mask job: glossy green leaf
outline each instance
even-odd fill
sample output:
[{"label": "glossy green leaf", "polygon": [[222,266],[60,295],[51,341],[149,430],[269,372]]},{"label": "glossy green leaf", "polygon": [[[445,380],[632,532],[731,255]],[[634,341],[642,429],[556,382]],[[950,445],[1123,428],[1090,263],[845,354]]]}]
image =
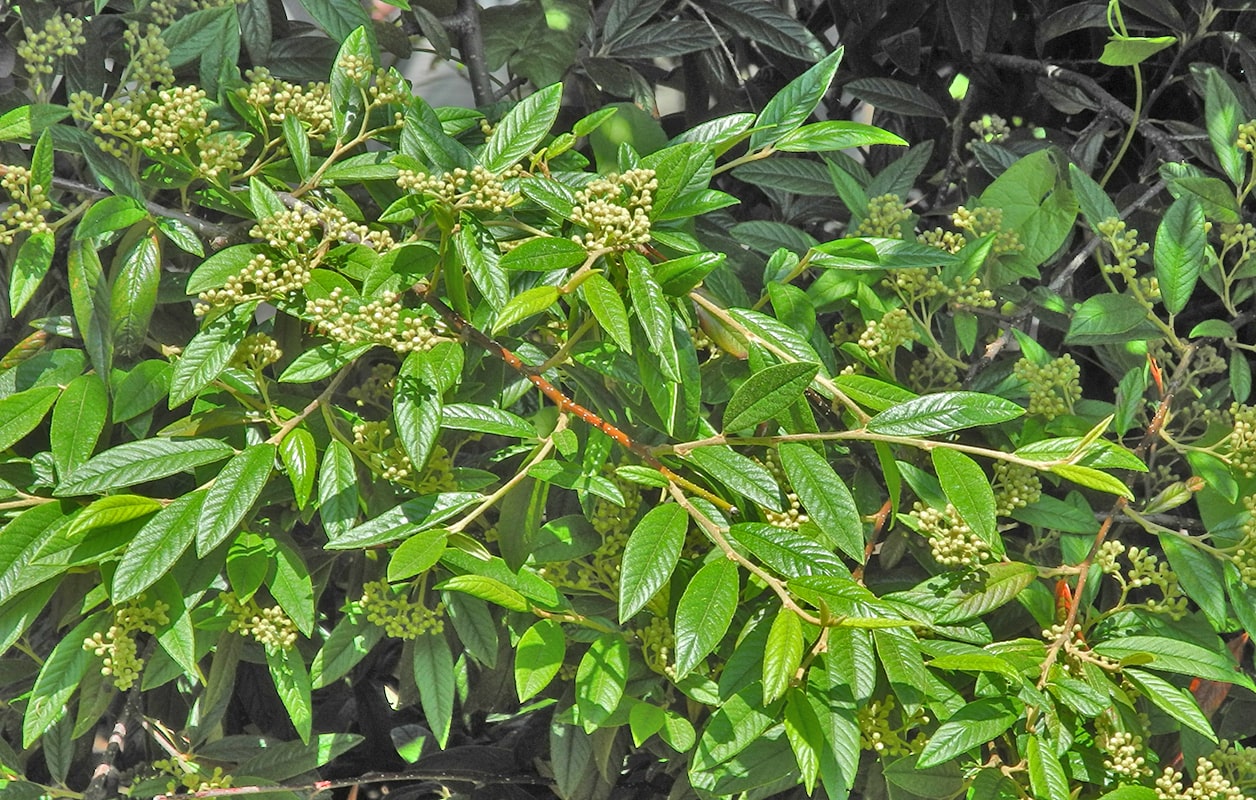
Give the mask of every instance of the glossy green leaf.
[{"label": "glossy green leaf", "polygon": [[1243,187],[1247,170],[1247,157],[1237,146],[1238,125],[1246,119],[1246,115],[1233,91],[1217,69],[1208,69],[1205,80],[1204,103],[1204,117],[1211,146],[1226,176],[1235,187]]},{"label": "glossy green leaf", "polygon": [[482,495],[469,492],[448,492],[412,498],[366,522],[341,533],[333,534],[329,532],[327,549],[335,550],[365,548],[387,543],[432,528],[483,499]]},{"label": "glossy green leaf", "polygon": [[622,557],[619,585],[619,619],[625,623],[646,605],[669,580],[682,550],[688,525],[688,515],[681,506],[670,502],[650,509],[629,535]]},{"label": "glossy green leaf", "polygon": [[830,120],[804,125],[781,137],[774,145],[776,149],[788,152],[822,152],[879,145],[896,145],[907,146],[907,142],[891,132],[870,125],[842,120]]},{"label": "glossy green leaf", "polygon": [[93,632],[98,631],[106,618],[105,613],[97,613],[86,617],[60,639],[42,664],[22,717],[22,740],[24,748],[29,748],[66,713],[66,705],[91,666],[98,666],[94,654],[84,649],[83,643]]},{"label": "glossy green leaf", "polygon": [[112,579],[111,598],[116,604],[136,596],[155,583],[170,570],[196,538],[197,526],[205,494],[202,489],[181,496],[162,509],[137,532],[123,554]]},{"label": "glossy green leaf", "polygon": [[1146,37],[1135,37],[1114,35],[1107,41],[1098,62],[1107,66],[1133,66],[1141,63],[1153,55],[1177,43],[1177,39],[1172,36]]},{"label": "glossy green leaf", "polygon": [[1040,735],[1030,735],[1026,743],[1025,754],[1031,786],[1035,796],[1044,800],[1067,800],[1070,796],[1068,780],[1060,760],[1044,737]]},{"label": "glossy green leaf", "polygon": [[1002,209],[1001,230],[1015,231],[1023,248],[1015,253],[999,255],[999,264],[1017,276],[1038,277],[1037,267],[1048,259],[1065,241],[1072,229],[1078,210],[1078,203],[1066,181],[1062,179],[1061,168],[1051,150],[1043,149],[1024,156],[1002,173],[980,196],[980,205]]},{"label": "glossy green leaf", "polygon": [[335,342],[314,347],[303,352],[289,364],[279,378],[280,383],[309,383],[326,378],[357,359],[373,348],[374,344],[348,345]]},{"label": "glossy green leaf", "polygon": [[749,147],[752,151],[775,142],[800,127],[812,113],[829,89],[845,50],[839,46],[834,52],[822,59],[779,91],[763,108],[756,121],[755,132],[750,136]]},{"label": "glossy green leaf", "polygon": [[1190,300],[1199,276],[1206,264],[1205,253],[1207,246],[1206,220],[1201,206],[1190,195],[1174,200],[1165,214],[1156,233],[1154,253],[1154,266],[1162,301],[1169,312],[1175,314],[1182,311]]},{"label": "glossy green leaf", "polygon": [[[70,382],[57,400],[53,409],[49,437],[53,459],[59,475],[66,475],[88,460],[95,448],[108,417],[108,396],[105,386],[96,374],[84,374]],[[49,388],[28,390],[28,392],[41,392],[56,391]],[[0,420],[4,417],[4,401],[0,401]],[[0,435],[0,451],[6,448]],[[0,421],[0,430],[6,426]]]},{"label": "glossy green leaf", "polygon": [[10,299],[10,313],[15,316],[22,310],[33,296],[52,266],[56,244],[54,234],[49,231],[41,231],[29,235],[20,247],[11,267],[9,291]]},{"label": "glossy green leaf", "polygon": [[688,453],[687,458],[700,468],[732,490],[762,506],[777,511],[782,511],[779,495],[780,490],[772,476],[763,466],[725,446],[704,446],[695,448]]},{"label": "glossy green leaf", "polygon": [[1210,650],[1192,642],[1177,640],[1165,637],[1139,634],[1124,636],[1095,644],[1093,648],[1096,653],[1118,660],[1150,654],[1153,660],[1139,664],[1149,669],[1176,673],[1218,682],[1229,683],[1251,689],[1253,685],[1251,679],[1240,671],[1233,658],[1219,642],[1217,650]]},{"label": "glossy green leaf", "polygon": [[60,391],[55,387],[36,387],[12,394],[0,400],[0,451],[6,450],[24,438],[39,425],[58,398]]},{"label": "glossy green leaf", "polygon": [[266,647],[266,663],[276,690],[301,741],[306,744],[310,741],[313,716],[313,711],[311,694],[312,688],[310,676],[300,651],[294,647],[290,649]]},{"label": "glossy green leaf", "polygon": [[455,683],[453,655],[444,634],[428,632],[419,636],[413,642],[413,673],[424,715],[439,744],[443,748],[447,744],[452,723]]},{"label": "glossy green leaf", "polygon": [[792,578],[807,575],[847,575],[848,571],[835,554],[813,539],[791,530],[757,522],[734,523],[728,533],[731,540],[747,550],[761,562],[787,578]]},{"label": "glossy green leaf", "polygon": [[952,624],[981,616],[1012,601],[1039,577],[1037,569],[1033,564],[1014,562],[1004,562],[984,566],[965,587],[962,599],[936,619],[939,624]]},{"label": "glossy green leaf", "polygon": [[927,395],[893,406],[873,417],[867,424],[867,430],[874,433],[895,436],[930,436],[982,425],[994,425],[1024,415],[1024,409],[1000,397],[972,392],[955,391]]},{"label": "glossy green leaf", "polygon": [[393,400],[393,415],[397,435],[414,469],[421,474],[440,435],[443,410],[438,396],[416,378],[402,375],[396,378]]},{"label": "glossy green leaf", "polygon": [[813,791],[819,774],[821,753],[825,748],[824,732],[819,716],[803,690],[795,690],[790,693],[784,709],[784,723],[786,736],[789,742],[802,777],[804,787],[809,794]]},{"label": "glossy green leaf", "polygon": [[634,312],[650,344],[651,351],[657,358],[658,367],[664,377],[673,381],[681,381],[679,360],[673,335],[672,314],[661,288],[652,276],[651,267],[644,257],[634,252],[624,254],[624,262],[628,275],[629,292]]},{"label": "glossy green leaf", "polygon": [[864,526],[853,496],[849,489],[823,456],[803,443],[785,442],[777,448],[783,469],[800,502],[810,517],[841,550],[861,564],[865,556]]},{"label": "glossy green leaf", "polygon": [[98,454],[67,475],[56,488],[54,495],[60,497],[97,493],[107,490],[146,482],[226,459],[234,454],[234,450],[222,441],[204,438],[179,440],[151,439],[122,444]]},{"label": "glossy green leaf", "polygon": [[1073,465],[1059,465],[1051,467],[1051,472],[1080,486],[1124,497],[1129,500],[1133,500],[1134,496],[1131,490],[1122,480],[1108,473],[1089,467]]},{"label": "glossy green leaf", "polygon": [[763,682],[764,702],[769,703],[785,694],[790,685],[801,662],[805,642],[803,638],[802,624],[797,614],[788,609],[781,608],[773,619],[764,650],[762,678]]},{"label": "glossy green leaf", "polygon": [[120,267],[113,281],[111,299],[112,334],[114,346],[119,353],[127,354],[136,353],[142,349],[156,305],[161,271],[161,244],[154,230],[138,237],[122,255]]},{"label": "glossy green leaf", "polygon": [[313,491],[317,466],[317,452],[313,435],[302,426],[290,431],[279,444],[279,451],[284,470],[288,476],[292,486],[294,498],[299,509],[305,509]]},{"label": "glossy green leaf", "polygon": [[170,363],[163,360],[149,359],[136,364],[126,376],[114,386],[112,419],[115,423],[128,421],[147,412],[168,395],[173,369]]},{"label": "glossy green leaf", "polygon": [[921,752],[918,764],[922,769],[943,763],[997,739],[1010,729],[1023,712],[1013,699],[1004,697],[981,698],[965,705],[939,726]]},{"label": "glossy green leaf", "polygon": [[312,688],[319,689],[327,687],[345,675],[366,656],[383,637],[383,628],[366,620],[365,614],[355,611],[342,617],[325,640],[322,647],[311,661],[310,671]]},{"label": "glossy green leaf", "polygon": [[724,409],[724,431],[740,430],[770,419],[795,402],[815,377],[819,369],[819,364],[800,362],[788,362],[767,367],[755,373],[736,390]]},{"label": "glossy green leaf", "polygon": [[739,572],[736,564],[728,559],[720,557],[707,563],[693,576],[678,603],[673,627],[675,634],[675,672],[678,680],[694,669],[721,641],[731,622],[737,603],[739,588]]},{"label": "glossy green leaf", "polygon": [[189,400],[218,377],[234,356],[252,321],[257,302],[233,306],[228,311],[210,322],[192,338],[174,364],[170,380],[168,407],[172,409]]},{"label": "glossy green leaf", "polygon": [[145,218],[148,212],[140,202],[132,198],[123,196],[108,196],[92,204],[83,215],[74,231],[74,239],[87,239],[127,228]]},{"label": "glossy green leaf", "polygon": [[441,408],[440,425],[447,429],[461,430],[526,439],[533,439],[537,434],[535,426],[526,420],[511,412],[489,406],[467,403],[451,403]]},{"label": "glossy green leaf", "polygon": [[940,484],[949,502],[954,506],[960,517],[981,540],[992,546],[996,554],[1002,553],[1002,544],[997,532],[995,498],[992,486],[983,469],[969,456],[949,448],[936,448],[930,454]]},{"label": "glossy green leaf", "polygon": [[325,451],[318,475],[318,487],[319,515],[329,539],[343,535],[353,527],[358,514],[359,500],[356,471],[351,453],[347,447],[337,440],[332,440]]},{"label": "glossy green leaf", "polygon": [[512,108],[499,122],[478,156],[480,164],[492,172],[499,172],[513,165],[536,148],[553,127],[562,101],[563,88],[561,84],[554,84],[529,95]]},{"label": "glossy green leaf", "polygon": [[601,328],[621,350],[628,354],[632,353],[631,333],[628,314],[619,292],[603,275],[595,273],[588,276],[580,285],[580,291]]},{"label": "glossy green leaf", "polygon": [[32,103],[11,109],[0,116],[0,141],[8,141],[16,139],[31,139],[48,127],[70,115],[70,110],[63,106],[44,103]]},{"label": "glossy green leaf", "polygon": [[576,708],[580,722],[586,732],[592,732],[608,720],[618,707],[623,698],[629,669],[629,652],[627,643],[620,633],[608,633],[599,637],[592,642],[578,666],[575,681],[575,694]]},{"label": "glossy green leaf", "polygon": [[1176,721],[1191,729],[1212,742],[1217,743],[1217,735],[1207,717],[1190,691],[1178,687],[1156,674],[1136,669],[1125,669],[1122,673],[1139,691],[1145,697]]},{"label": "glossy green leaf", "polygon": [[246,448],[230,460],[221,470],[208,490],[201,511],[196,533],[197,555],[205,556],[233,533],[257,501],[266,485],[275,461],[276,447],[267,441]]},{"label": "glossy green leaf", "polygon": [[565,639],[561,626],[553,620],[541,619],[528,628],[520,638],[516,650],[514,672],[515,685],[520,702],[525,702],[547,687],[562,667],[566,648]]},{"label": "glossy green leaf", "polygon": [[557,287],[549,286],[537,286],[522,292],[509,300],[502,309],[494,323],[491,333],[496,334],[525,319],[544,312],[556,303],[561,295]]},{"label": "glossy green leaf", "polygon": [[402,581],[424,573],[438,562],[447,545],[447,531],[437,529],[417,534],[404,541],[393,553],[389,561],[387,576],[390,582]]},{"label": "glossy green leaf", "polygon": [[509,270],[538,271],[543,272],[562,270],[581,265],[588,257],[588,253],[584,247],[570,239],[557,237],[542,237],[529,240],[507,252],[501,259],[501,268]]}]

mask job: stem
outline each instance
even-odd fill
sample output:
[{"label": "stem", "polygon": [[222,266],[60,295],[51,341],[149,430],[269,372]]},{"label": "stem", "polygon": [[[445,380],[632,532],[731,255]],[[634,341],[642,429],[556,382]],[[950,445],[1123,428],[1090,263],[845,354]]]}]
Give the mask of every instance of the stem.
[{"label": "stem", "polygon": [[463,532],[469,524],[480,517],[527,477],[531,468],[545,459],[555,447],[554,436],[566,428],[569,420],[568,415],[561,415],[555,428],[543,441],[526,465],[522,466],[511,478],[456,523],[447,528],[452,533]]},{"label": "stem", "polygon": [[277,445],[281,443],[286,436],[321,406],[324,405],[347,374],[350,365],[346,365],[334,376],[325,389],[294,417],[283,423],[277,431],[266,442]]},{"label": "stem", "polygon": [[476,0],[459,0],[456,13],[440,19],[441,24],[449,32],[457,35],[459,52],[471,83],[474,100],[477,106],[487,106],[495,102],[496,98],[491,75],[487,67],[487,62],[479,14],[480,10]]}]

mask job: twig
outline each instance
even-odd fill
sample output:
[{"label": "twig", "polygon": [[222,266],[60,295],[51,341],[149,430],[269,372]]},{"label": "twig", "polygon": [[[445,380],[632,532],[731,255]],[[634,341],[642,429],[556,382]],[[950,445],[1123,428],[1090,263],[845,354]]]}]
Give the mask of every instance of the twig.
[{"label": "twig", "polygon": [[[233,231],[226,227],[218,225],[150,201],[145,201],[144,205],[151,214],[177,220],[185,224],[204,237],[211,239],[232,239]],[[54,187],[60,189],[97,198],[103,198],[114,196],[109,192],[66,178],[54,177],[52,183]]]},{"label": "twig", "polygon": [[452,782],[469,783],[480,786],[509,784],[524,785],[553,786],[553,780],[539,775],[501,775],[467,769],[463,770],[448,769],[444,770],[420,770],[392,773],[374,773],[352,778],[314,781],[309,783],[274,786],[246,786],[207,789],[195,792],[160,794],[154,800],[191,800],[195,798],[232,797],[236,796],[285,792],[306,792],[311,795],[329,790],[352,787],[362,784],[397,782],[419,782],[426,781],[442,783]]},{"label": "twig", "polygon": [[119,775],[115,762],[125,749],[129,722],[135,710],[135,703],[141,685],[136,683],[126,697],[119,718],[116,722],[110,735],[104,752],[99,763],[94,770],[88,786],[82,796],[82,800],[104,800],[117,794]]},{"label": "twig", "polygon": [[478,106],[488,106],[496,99],[487,62],[479,16],[480,9],[476,0],[459,0],[456,12],[439,20],[447,31],[456,35],[459,43],[458,47],[462,62],[467,69],[475,102]]}]

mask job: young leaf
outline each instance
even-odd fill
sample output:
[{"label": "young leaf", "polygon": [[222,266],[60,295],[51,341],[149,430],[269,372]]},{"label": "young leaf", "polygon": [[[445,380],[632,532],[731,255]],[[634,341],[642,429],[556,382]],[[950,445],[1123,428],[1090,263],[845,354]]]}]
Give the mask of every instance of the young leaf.
[{"label": "young leaf", "polygon": [[292,485],[294,496],[298,509],[304,510],[308,503],[314,486],[317,458],[316,446],[313,435],[302,426],[290,431],[280,444],[279,449],[284,469]]},{"label": "young leaf", "polygon": [[527,318],[544,312],[557,302],[560,296],[559,288],[551,286],[536,286],[520,293],[506,302],[494,323],[491,331],[494,335]]},{"label": "young leaf", "polygon": [[790,685],[801,662],[805,642],[799,617],[791,610],[782,608],[777,613],[773,620],[766,642],[763,655],[763,682],[764,702],[769,703],[782,696]]},{"label": "young leaf", "polygon": [[616,710],[623,698],[627,679],[629,663],[629,650],[623,635],[616,633],[607,633],[594,640],[582,658],[577,670],[575,682],[576,708],[580,722],[586,732],[591,732],[601,726]]},{"label": "young leaf", "polygon": [[401,544],[390,557],[387,575],[390,582],[402,581],[424,573],[438,562],[447,545],[448,531],[438,529],[421,533],[411,537]]},{"label": "young leaf", "polygon": [[455,683],[454,664],[448,641],[443,633],[428,632],[418,636],[414,641],[413,673],[424,715],[441,748],[447,744],[452,722]]},{"label": "young leaf", "polygon": [[491,172],[499,172],[515,164],[524,156],[533,151],[554,126],[562,99],[563,88],[561,84],[554,84],[531,94],[510,110],[495,127],[492,134],[479,154],[479,163]]},{"label": "young leaf", "polygon": [[907,146],[907,142],[897,135],[877,127],[860,123],[838,120],[831,120],[804,125],[780,138],[774,145],[776,149],[788,152],[823,152],[882,144]]},{"label": "young leaf", "polygon": [[232,533],[248,513],[261,494],[269,478],[275,459],[276,447],[272,444],[264,442],[247,447],[225,465],[208,490],[201,511],[196,534],[197,554],[203,557],[215,548]]},{"label": "young leaf", "polygon": [[756,131],[750,136],[749,149],[755,151],[768,144],[773,143],[800,127],[812,113],[829,89],[845,49],[839,46],[835,51],[821,60],[783,88],[765,105],[756,122]]},{"label": "young leaf", "polygon": [[705,564],[691,579],[677,606],[674,626],[676,647],[675,664],[676,680],[680,679],[690,672],[720,643],[732,620],[739,592],[739,572],[736,564],[726,558],[719,557]]},{"label": "young leaf", "polygon": [[654,507],[644,516],[631,533],[625,546],[621,565],[619,603],[619,618],[624,624],[650,601],[658,591],[670,578],[682,550],[688,523],[687,513],[678,504],[670,503]]},{"label": "young leaf", "polygon": [[161,245],[155,231],[150,231],[138,237],[122,256],[121,266],[114,279],[111,298],[112,334],[114,346],[119,353],[130,354],[140,350],[148,333],[150,321],[155,310],[160,279]]},{"label": "young leaf", "polygon": [[561,626],[552,620],[542,619],[533,624],[520,638],[516,649],[514,676],[517,693],[521,704],[545,689],[561,669],[565,652],[565,639]]},{"label": "young leaf", "polygon": [[634,252],[624,254],[624,263],[628,273],[629,292],[634,310],[653,352],[658,358],[658,366],[664,377],[671,381],[681,381],[679,359],[673,335],[672,314],[661,288],[651,275],[651,267],[644,257]]},{"label": "young leaf", "polygon": [[1204,267],[1207,244],[1206,221],[1202,207],[1188,194],[1174,201],[1165,214],[1157,231],[1154,252],[1154,267],[1164,306],[1172,315],[1181,312],[1189,302],[1199,276]]},{"label": "young leaf", "polygon": [[755,373],[736,390],[725,408],[723,430],[727,431],[748,428],[773,417],[796,401],[815,377],[819,369],[819,364],[802,362],[788,362],[767,367]]},{"label": "young leaf", "polygon": [[1246,117],[1233,91],[1216,69],[1208,69],[1204,94],[1205,108],[1204,119],[1206,123],[1209,140],[1223,170],[1235,187],[1242,187],[1246,174],[1246,157],[1236,144],[1239,123]]},{"label": "young leaf", "polygon": [[824,457],[803,443],[787,442],[779,445],[778,452],[785,473],[799,500],[811,519],[847,555],[861,563],[865,556],[865,547],[863,523],[852,494]]}]

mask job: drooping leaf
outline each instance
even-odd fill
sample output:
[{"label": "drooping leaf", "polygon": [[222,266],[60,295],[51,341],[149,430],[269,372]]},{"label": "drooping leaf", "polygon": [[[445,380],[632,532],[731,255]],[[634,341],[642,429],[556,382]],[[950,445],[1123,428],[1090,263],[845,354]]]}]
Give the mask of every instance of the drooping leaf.
[{"label": "drooping leaf", "polygon": [[621,565],[619,588],[619,619],[625,623],[650,601],[658,591],[670,578],[682,550],[689,518],[683,508],[675,504],[664,504],[651,509],[634,528],[625,545]]},{"label": "drooping leaf", "polygon": [[675,655],[675,670],[678,681],[695,668],[721,641],[731,622],[736,608],[739,586],[738,565],[723,557],[712,560],[702,567],[690,581],[678,604],[674,626],[676,646]]}]

